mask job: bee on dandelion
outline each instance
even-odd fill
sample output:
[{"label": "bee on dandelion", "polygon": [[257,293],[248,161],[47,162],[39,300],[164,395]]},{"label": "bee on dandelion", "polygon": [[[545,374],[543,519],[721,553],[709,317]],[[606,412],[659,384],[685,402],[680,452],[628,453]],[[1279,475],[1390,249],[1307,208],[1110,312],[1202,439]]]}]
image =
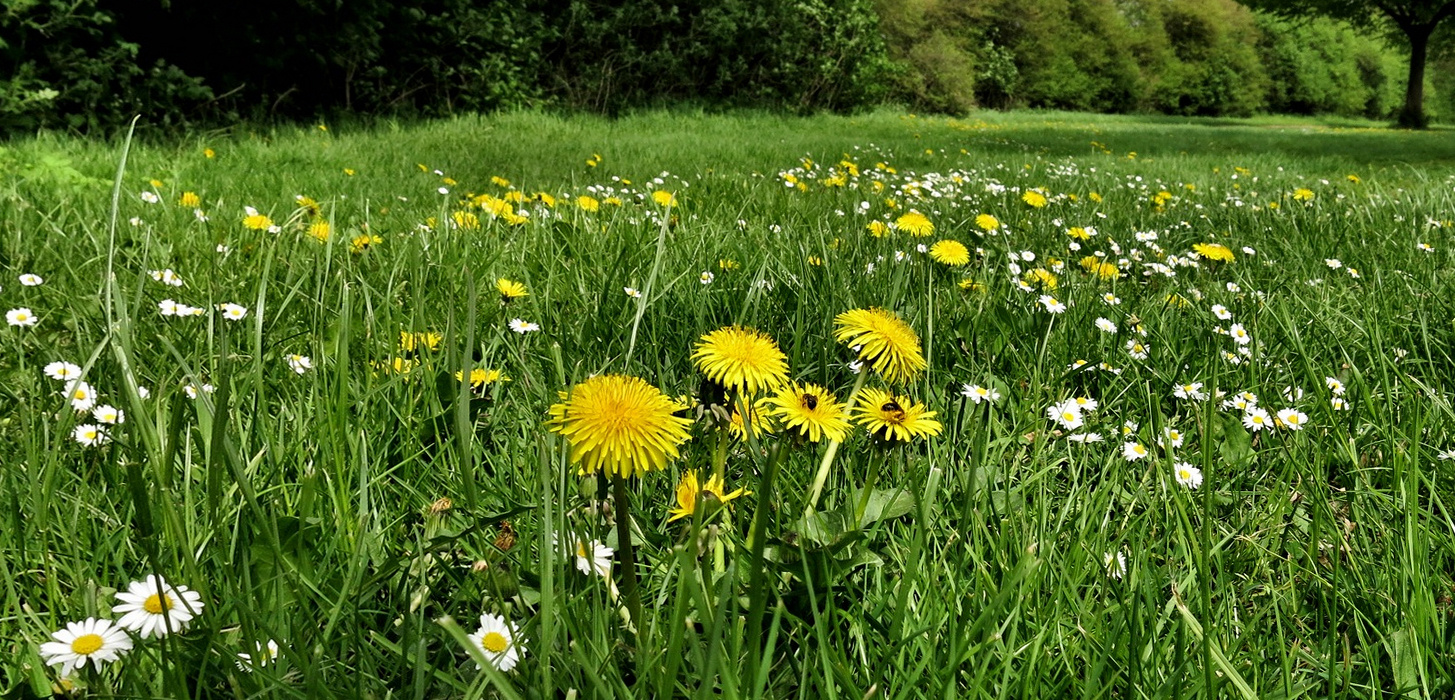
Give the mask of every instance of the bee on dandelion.
[{"label": "bee on dandelion", "polygon": [[837,401],[833,393],[817,385],[809,383],[790,383],[769,399],[773,416],[783,424],[785,432],[815,444],[825,438],[837,442],[843,441],[851,427],[845,407]]},{"label": "bee on dandelion", "polygon": [[937,414],[905,396],[896,395],[877,389],[869,388],[860,393],[855,409],[856,420],[872,436],[884,444],[905,444],[915,439],[939,435],[943,425],[932,418]]}]

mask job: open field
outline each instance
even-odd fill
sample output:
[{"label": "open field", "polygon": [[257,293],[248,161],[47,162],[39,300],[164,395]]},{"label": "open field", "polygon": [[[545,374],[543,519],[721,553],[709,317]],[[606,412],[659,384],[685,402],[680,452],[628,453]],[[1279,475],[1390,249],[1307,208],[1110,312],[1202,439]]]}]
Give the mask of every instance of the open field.
[{"label": "open field", "polygon": [[[1184,120],[1043,113],[984,114],[956,121],[887,112],[855,117],[644,114],[613,121],[520,113],[410,125],[245,132],[133,143],[112,200],[123,144],[44,136],[0,148],[0,404],[0,693],[32,698],[70,687],[104,697],[644,697],[945,698],[1448,697],[1455,693],[1455,141],[1448,132],[1400,133],[1357,122]],[[627,481],[577,471],[602,465],[651,470]],[[51,636],[89,617],[108,622]],[[623,464],[602,445],[635,450]]]}]

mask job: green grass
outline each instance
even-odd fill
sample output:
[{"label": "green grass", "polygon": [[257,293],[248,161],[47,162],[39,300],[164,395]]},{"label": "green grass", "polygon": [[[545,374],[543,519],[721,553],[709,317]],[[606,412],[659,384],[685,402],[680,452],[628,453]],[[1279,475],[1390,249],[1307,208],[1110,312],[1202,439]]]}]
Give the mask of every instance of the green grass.
[{"label": "green grass", "polygon": [[[416,124],[147,138],[130,149],[113,218],[111,191],[124,145],[42,135],[0,149],[0,305],[33,310],[38,325],[0,329],[0,693],[45,697],[57,678],[38,648],[69,621],[113,616],[114,591],[153,572],[200,592],[206,606],[186,632],[142,641],[121,661],[73,679],[94,695],[136,697],[641,697],[946,698],[1447,697],[1455,692],[1455,462],[1437,455],[1454,448],[1455,144],[1447,132],[1403,133],[1352,122],[1189,120],[1014,112],[950,120],[886,112],[857,117],[643,114],[616,120],[521,113]],[[918,331],[930,369],[897,390],[936,411],[944,432],[882,455],[860,430],[839,448],[813,516],[803,517],[825,445],[794,445],[763,433],[724,452],[727,487],[753,490],[716,515],[666,522],[680,475],[714,467],[719,439],[704,418],[669,469],[632,482],[630,504],[612,504],[607,481],[574,476],[563,441],[544,428],[557,393],[597,372],[636,374],[673,396],[695,396],[702,381],[689,356],[700,335],[733,323],[769,331],[788,357],[790,375],[847,396],[856,380],[832,322],[840,312],[871,305],[894,309]],[[615,589],[551,549],[551,540],[597,539],[620,549],[614,522],[631,511],[645,617],[628,630]],[[84,447],[71,438],[77,415],[42,367],[69,360],[126,419],[106,446]],[[1268,411],[1297,406],[1308,427],[1249,434],[1238,410],[1173,397],[1177,385],[1198,381],[1205,391],[1254,392]],[[519,624],[520,664],[511,672],[478,671],[462,641],[487,611]],[[551,193],[556,207],[524,202],[530,221],[514,227],[462,202],[466,193],[506,194]],[[1236,261],[1157,272],[1150,266],[1207,241],[1231,247]],[[1056,289],[1024,293],[1012,283],[1008,254],[1027,251],[1021,272],[1062,262]],[[870,236],[866,223],[893,220],[912,208],[936,224],[932,237]],[[984,252],[963,269],[938,265],[914,248],[948,237]],[[1079,431],[1058,430],[1045,409],[1076,395],[1101,402]],[[465,393],[454,372],[483,365],[510,377],[478,397]],[[1077,264],[1094,250],[1128,262],[1120,280],[1097,282]],[[243,673],[235,660],[271,638],[282,648],[277,663]],[[319,243],[294,195],[314,197],[333,234]],[[1251,332],[1250,357],[1228,363],[1234,341],[1213,331],[1234,322]],[[157,303],[168,298],[209,311],[199,318],[162,318]],[[530,296],[503,305],[494,283],[501,276],[526,283]],[[998,389],[999,403],[975,406],[959,393],[970,382]],[[1125,421],[1151,455],[1131,463],[1121,457]],[[400,333],[439,333],[437,348],[401,349]],[[766,525],[761,574],[747,533],[756,516]],[[271,217],[279,233],[245,229],[245,205]],[[1177,484],[1175,461],[1202,469],[1200,490]],[[1326,376],[1339,379],[1352,410],[1334,410]],[[582,194],[624,200],[588,213],[574,203]],[[1069,251],[1071,226],[1094,226],[1100,234]],[[839,188],[823,184],[848,160],[859,170]],[[1180,449],[1155,447],[1168,426],[1186,435]],[[986,236],[974,221],[988,212],[1009,228]],[[1036,301],[1043,291],[1072,306],[1053,316]],[[249,308],[242,322],[209,310],[224,302]],[[186,282],[173,289],[147,274],[169,267]],[[875,481],[864,523],[853,518],[868,480]],[[1109,577],[1104,556],[1124,554],[1126,575]],[[1052,196],[1045,209],[1021,202],[1031,187]],[[290,372],[289,354],[311,356],[312,371]],[[762,477],[781,447],[782,463],[771,489]],[[539,333],[511,333],[512,318],[539,323]],[[1151,348],[1146,361],[1127,354],[1133,337]],[[441,224],[468,210],[479,228]],[[193,400],[183,388],[205,382],[217,390]],[[207,221],[177,200],[194,191]],[[1088,430],[1106,440],[1078,445],[1067,436]],[[673,209],[652,202],[656,190],[676,193]],[[350,243],[366,233],[379,241],[360,253]]]}]

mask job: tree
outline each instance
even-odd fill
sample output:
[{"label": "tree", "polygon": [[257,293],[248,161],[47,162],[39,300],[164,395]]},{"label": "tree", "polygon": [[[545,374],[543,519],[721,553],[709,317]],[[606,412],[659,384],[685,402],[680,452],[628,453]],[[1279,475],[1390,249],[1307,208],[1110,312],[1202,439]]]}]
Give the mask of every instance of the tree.
[{"label": "tree", "polygon": [[1399,125],[1406,128],[1426,128],[1427,120],[1423,107],[1424,97],[1424,83],[1430,37],[1442,21],[1455,14],[1455,0],[1247,0],[1253,5],[1285,17],[1320,15],[1346,20],[1362,26],[1394,25],[1407,39],[1411,48],[1405,101],[1398,118]]}]

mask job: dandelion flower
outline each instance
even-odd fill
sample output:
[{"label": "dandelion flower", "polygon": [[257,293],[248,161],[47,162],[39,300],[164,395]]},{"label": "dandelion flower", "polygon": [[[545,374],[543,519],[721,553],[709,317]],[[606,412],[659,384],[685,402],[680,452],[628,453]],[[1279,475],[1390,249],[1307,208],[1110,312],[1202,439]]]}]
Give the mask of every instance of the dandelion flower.
[{"label": "dandelion flower", "polygon": [[260,213],[255,209],[251,207],[245,207],[245,216],[242,223],[245,228],[252,230],[262,231],[271,229],[275,224],[269,217]]},{"label": "dandelion flower", "polygon": [[787,381],[786,357],[771,337],[752,328],[738,327],[727,327],[707,333],[701,337],[692,356],[695,364],[709,379],[726,388],[750,394],[775,389]]},{"label": "dandelion flower", "polygon": [[[730,501],[748,493],[742,488],[726,494],[722,476],[716,475],[710,476],[703,484],[695,470],[689,470],[683,476],[675,490],[677,506],[669,510],[670,515],[669,522],[695,515],[700,498],[704,505],[717,504],[725,507]],[[710,515],[716,511],[714,507],[705,511],[704,515]]]},{"label": "dandelion flower", "polygon": [[8,311],[6,315],[8,324],[13,327],[30,327],[36,325],[38,319],[29,308],[22,307],[14,309]]},{"label": "dandelion flower", "polygon": [[652,198],[655,203],[663,207],[674,207],[678,204],[674,194],[663,190],[659,190],[652,193]]},{"label": "dandelion flower", "polygon": [[895,222],[896,228],[917,237],[925,237],[931,235],[935,230],[934,224],[924,215],[916,211],[911,211],[898,218]]},{"label": "dandelion flower", "polygon": [[[501,370],[479,367],[471,369],[470,380],[470,385],[477,391],[484,389],[485,387],[498,382],[507,382],[511,381],[509,377],[505,376]],[[463,372],[455,372],[456,381],[463,378]]]},{"label": "dandelion flower", "polygon": [[480,628],[469,637],[470,642],[482,651],[487,660],[498,670],[508,672],[514,668],[523,652],[516,643],[515,637],[518,632],[516,625],[506,622],[504,618],[486,613],[482,615]]},{"label": "dandelion flower", "polygon": [[204,606],[199,593],[190,590],[185,586],[171,586],[161,577],[149,574],[144,580],[132,582],[126,592],[117,592],[116,597],[121,603],[113,607],[113,613],[121,615],[118,624],[122,627],[136,633],[143,639],[154,636],[160,637],[170,633],[183,631]]},{"label": "dandelion flower", "polygon": [[857,420],[871,435],[887,443],[901,442],[906,443],[916,438],[938,435],[942,429],[941,423],[932,419],[936,412],[926,410],[924,405],[913,402],[911,398],[895,395],[878,389],[868,388],[860,394],[855,410]]},{"label": "dandelion flower", "polygon": [[912,328],[891,311],[873,308],[851,310],[837,316],[835,320],[835,337],[839,342],[858,347],[860,359],[868,361],[887,381],[894,383],[913,380],[927,365],[921,350],[920,340]]},{"label": "dandelion flower", "polygon": [[1048,202],[1047,197],[1041,192],[1037,190],[1028,190],[1022,194],[1021,198],[1024,203],[1034,208],[1042,208],[1046,206]]},{"label": "dandelion flower", "polygon": [[794,383],[784,387],[768,401],[775,407],[772,414],[782,422],[785,430],[796,434],[816,443],[826,437],[831,441],[842,442],[851,428],[844,406],[837,402],[833,394],[822,387],[809,383],[802,384]]},{"label": "dandelion flower", "polygon": [[528,296],[528,292],[524,284],[519,282],[504,278],[501,278],[496,281],[496,287],[501,295],[502,302],[507,303],[523,297]]},{"label": "dandelion flower", "polygon": [[1000,221],[993,215],[986,213],[982,213],[976,217],[975,221],[976,225],[984,231],[990,232],[999,229],[1001,225]]},{"label": "dandelion flower", "polygon": [[1232,251],[1228,248],[1220,244],[1212,243],[1199,243],[1193,245],[1193,250],[1200,256],[1208,260],[1232,263],[1234,258]]},{"label": "dandelion flower", "polygon": [[99,671],[101,664],[115,661],[132,649],[132,639],[110,620],[90,618],[83,621],[68,623],[65,629],[54,632],[51,636],[53,641],[43,643],[40,647],[40,653],[47,665],[61,666],[58,675],[62,678],[70,677],[74,671],[85,666],[89,662]]},{"label": "dandelion flower", "polygon": [[929,250],[929,254],[934,261],[950,266],[962,266],[968,264],[970,260],[969,250],[959,241],[951,239],[947,239],[936,242]]},{"label": "dandelion flower", "polygon": [[642,379],[623,375],[599,375],[587,379],[566,392],[559,392],[560,402],[550,407],[548,428],[564,437],[571,446],[571,461],[583,476],[600,472],[625,477],[665,468],[667,462],[679,456],[678,446],[688,439],[689,420],[674,415],[682,406]]}]

